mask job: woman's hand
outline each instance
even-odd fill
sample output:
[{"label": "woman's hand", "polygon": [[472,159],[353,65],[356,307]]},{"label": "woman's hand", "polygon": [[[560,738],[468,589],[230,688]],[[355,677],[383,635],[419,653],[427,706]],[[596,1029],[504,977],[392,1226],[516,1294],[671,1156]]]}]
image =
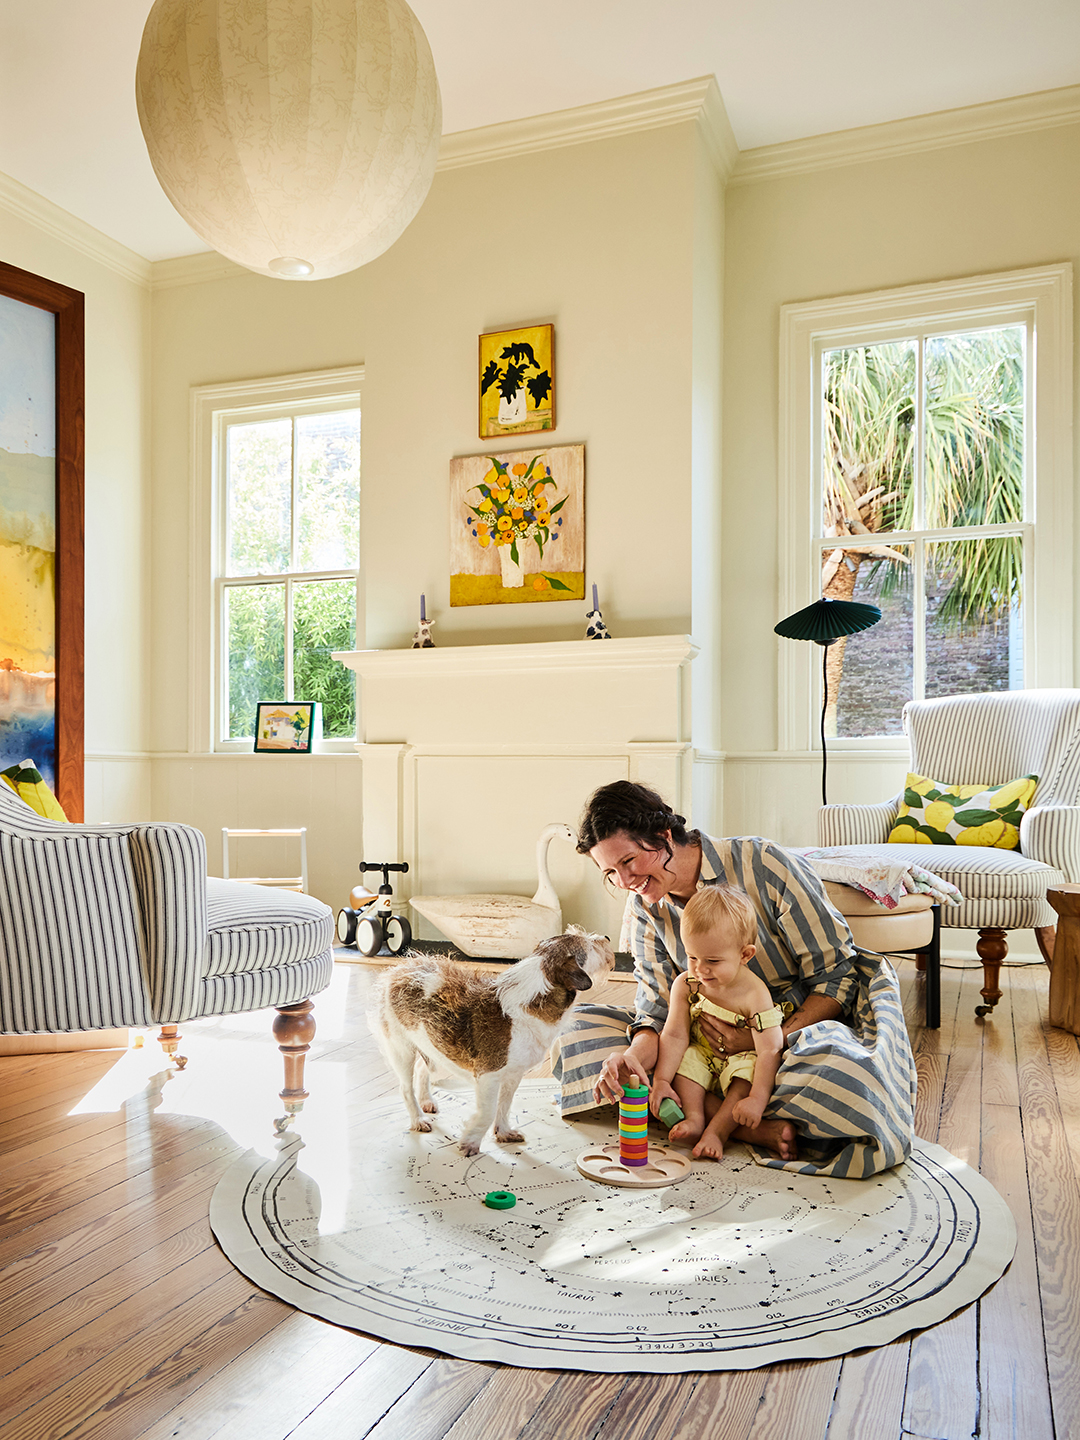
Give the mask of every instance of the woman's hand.
[{"label": "woman's hand", "polygon": [[612,1052],[604,1061],[594,1088],[594,1098],[598,1104],[606,1102],[618,1103],[622,1096],[624,1086],[628,1084],[649,1086],[648,1072],[630,1049],[620,1051]]},{"label": "woman's hand", "polygon": [[653,1079],[649,1097],[649,1108],[653,1115],[659,1118],[659,1108],[664,1098],[671,1098],[681,1109],[680,1098],[676,1090],[668,1082]]},{"label": "woman's hand", "polygon": [[753,1035],[749,1028],[738,1028],[723,1021],[714,1016],[703,1013],[698,1016],[697,1021],[716,1054],[736,1054],[754,1049]]}]

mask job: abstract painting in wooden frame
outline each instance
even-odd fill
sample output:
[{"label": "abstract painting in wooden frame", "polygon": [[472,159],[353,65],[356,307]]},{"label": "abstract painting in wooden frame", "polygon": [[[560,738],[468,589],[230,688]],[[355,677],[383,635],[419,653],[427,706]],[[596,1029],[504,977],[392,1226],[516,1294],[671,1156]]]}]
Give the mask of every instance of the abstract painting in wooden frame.
[{"label": "abstract painting in wooden frame", "polygon": [[81,292],[0,262],[0,767],[32,758],[71,820],[83,819],[84,609],[84,301]]}]

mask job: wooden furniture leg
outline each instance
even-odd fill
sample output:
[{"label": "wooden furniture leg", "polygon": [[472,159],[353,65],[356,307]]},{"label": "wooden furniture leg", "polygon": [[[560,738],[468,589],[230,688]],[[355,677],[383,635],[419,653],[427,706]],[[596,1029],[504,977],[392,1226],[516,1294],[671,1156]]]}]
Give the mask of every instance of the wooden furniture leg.
[{"label": "wooden furniture leg", "polygon": [[1052,966],[1056,940],[1056,926],[1035,927],[1034,932],[1039,950],[1048,966]]},{"label": "wooden furniture leg", "polygon": [[1065,885],[1048,889],[1047,899],[1059,916],[1053,959],[1050,975],[1049,1021],[1052,1026],[1080,1035],[1080,885]]},{"label": "wooden furniture leg", "polygon": [[178,1070],[183,1070],[187,1063],[187,1057],[177,1053],[179,1043],[182,1038],[178,1030],[178,1024],[162,1024],[161,1030],[157,1038],[163,1050],[171,1063],[175,1064]]},{"label": "wooden furniture leg", "polygon": [[298,1003],[277,1007],[278,1013],[273,1022],[273,1034],[284,1057],[284,1088],[279,1092],[287,1113],[294,1114],[301,1110],[308,1093],[304,1087],[304,1068],[306,1055],[316,1032],[316,1024],[312,1014],[313,1002],[309,999]]},{"label": "wooden furniture leg", "polygon": [[999,927],[986,927],[979,930],[976,948],[984,968],[984,985],[981,991],[985,1004],[976,1007],[975,1014],[980,1017],[989,1014],[1000,999],[1002,993],[999,982],[1001,965],[1007,954],[1007,932]]}]

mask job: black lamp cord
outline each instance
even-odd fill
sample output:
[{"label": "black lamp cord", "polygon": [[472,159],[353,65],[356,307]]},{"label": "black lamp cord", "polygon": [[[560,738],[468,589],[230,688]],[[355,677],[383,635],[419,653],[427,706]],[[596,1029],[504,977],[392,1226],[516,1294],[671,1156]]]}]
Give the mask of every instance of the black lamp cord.
[{"label": "black lamp cord", "polygon": [[833,641],[828,641],[822,644],[823,659],[822,666],[822,681],[823,697],[821,717],[822,778],[822,803],[823,807],[827,805],[826,787],[827,773],[827,755],[825,725],[828,695],[827,664],[828,650]]}]

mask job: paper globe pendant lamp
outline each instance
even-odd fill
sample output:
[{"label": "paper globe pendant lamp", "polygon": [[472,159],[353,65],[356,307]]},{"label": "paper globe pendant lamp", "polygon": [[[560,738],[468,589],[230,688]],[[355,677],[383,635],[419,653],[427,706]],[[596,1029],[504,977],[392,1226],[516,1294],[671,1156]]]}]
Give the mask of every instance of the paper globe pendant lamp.
[{"label": "paper globe pendant lamp", "polygon": [[145,25],[136,74],[137,110],[153,168],[170,201],[192,228],[221,254],[261,274],[292,279],[323,279],[355,269],[380,255],[396,240],[420,208],[434,176],[441,134],[441,100],[432,56],[424,32],[405,0],[156,0]]}]

